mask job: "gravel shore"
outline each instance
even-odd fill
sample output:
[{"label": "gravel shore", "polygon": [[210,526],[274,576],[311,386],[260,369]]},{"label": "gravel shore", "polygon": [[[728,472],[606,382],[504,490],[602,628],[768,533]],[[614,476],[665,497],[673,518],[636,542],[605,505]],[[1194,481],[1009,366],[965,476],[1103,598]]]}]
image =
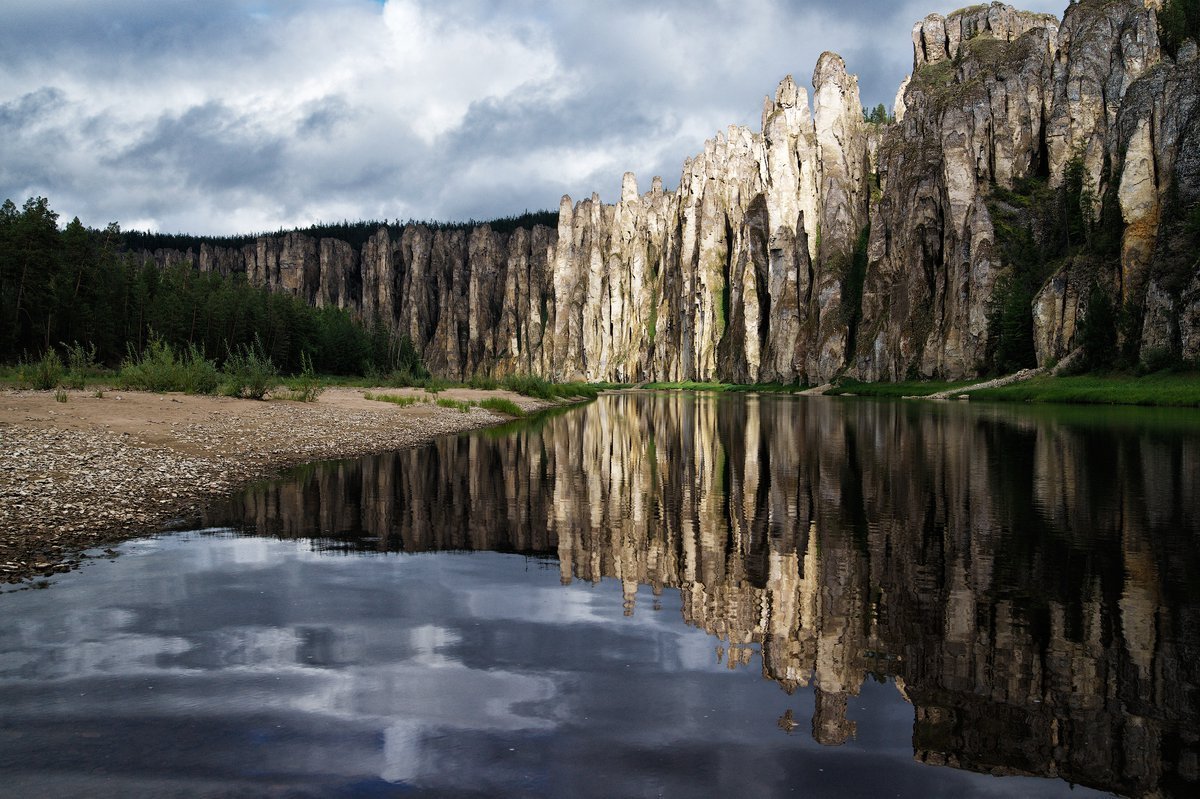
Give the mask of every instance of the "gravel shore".
[{"label": "gravel shore", "polygon": [[[81,552],[165,529],[196,514],[203,506],[254,481],[301,463],[408,448],[441,435],[495,424],[508,418],[477,407],[466,413],[424,402],[404,408],[363,398],[362,389],[328,389],[312,404],[281,400],[260,402],[219,397],[116,391],[69,392],[67,403],[56,402],[53,392],[0,391],[0,583],[14,583],[78,567]],[[440,395],[463,400],[502,396],[531,411],[548,404],[508,392],[453,389]],[[433,397],[417,390],[376,389],[381,392]]]}]

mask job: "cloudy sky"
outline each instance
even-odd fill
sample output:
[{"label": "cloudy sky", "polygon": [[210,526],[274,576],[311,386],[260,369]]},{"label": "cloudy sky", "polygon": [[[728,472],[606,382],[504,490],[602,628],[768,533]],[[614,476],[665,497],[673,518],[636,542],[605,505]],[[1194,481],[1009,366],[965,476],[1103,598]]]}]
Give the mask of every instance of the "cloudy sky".
[{"label": "cloudy sky", "polygon": [[[806,87],[818,55],[827,48],[841,53],[860,80],[864,104],[891,103],[898,83],[911,68],[910,28],[925,13],[953,11],[963,0],[766,0],[558,2],[446,0],[5,0],[0,37],[0,199],[45,195],[65,219],[77,215],[88,225],[228,235],[346,219],[482,219],[556,206],[561,195],[617,197],[623,171],[635,171],[643,191],[656,173],[673,189],[685,158],[702,149],[704,140],[732,122],[758,128],[762,99],[789,72]],[[1061,14],[1067,0],[1024,0],[1022,7]]]}]

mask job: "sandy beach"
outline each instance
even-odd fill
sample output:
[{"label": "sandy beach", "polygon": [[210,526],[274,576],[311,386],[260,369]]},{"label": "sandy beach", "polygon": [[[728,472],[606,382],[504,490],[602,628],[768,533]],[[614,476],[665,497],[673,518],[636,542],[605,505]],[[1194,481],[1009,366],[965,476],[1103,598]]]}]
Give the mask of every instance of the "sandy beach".
[{"label": "sandy beach", "polygon": [[[69,570],[79,565],[81,552],[180,525],[211,501],[296,464],[408,448],[441,435],[497,424],[509,417],[476,407],[467,412],[435,405],[433,396],[417,389],[373,389],[377,392],[414,395],[429,400],[407,407],[364,399],[365,388],[330,388],[310,403],[281,400],[256,401],[221,397],[105,390],[99,397],[94,390],[68,392],[68,402],[57,402],[53,392],[0,391],[0,583],[15,583]],[[500,390],[447,389],[437,396],[466,401],[501,396],[529,411],[547,407],[549,403]]]}]

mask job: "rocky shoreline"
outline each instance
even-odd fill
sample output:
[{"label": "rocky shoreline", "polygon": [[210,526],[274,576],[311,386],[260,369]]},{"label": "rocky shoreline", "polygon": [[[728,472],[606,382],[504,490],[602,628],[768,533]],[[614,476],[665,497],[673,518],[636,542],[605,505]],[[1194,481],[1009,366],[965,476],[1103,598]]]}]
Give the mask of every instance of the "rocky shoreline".
[{"label": "rocky shoreline", "polygon": [[[290,467],[309,462],[357,456],[417,446],[438,436],[496,424],[509,418],[477,407],[467,412],[423,402],[407,407],[365,400],[362,389],[327,389],[316,402],[266,401],[134,392],[70,392],[66,403],[57,402],[52,392],[12,391],[0,393],[0,583],[20,583],[76,569],[88,551],[183,524],[211,502]],[[464,400],[503,395],[528,411],[547,407],[547,403],[506,392],[462,390],[444,391],[443,396]],[[415,390],[379,389],[391,393],[430,396]]]}]

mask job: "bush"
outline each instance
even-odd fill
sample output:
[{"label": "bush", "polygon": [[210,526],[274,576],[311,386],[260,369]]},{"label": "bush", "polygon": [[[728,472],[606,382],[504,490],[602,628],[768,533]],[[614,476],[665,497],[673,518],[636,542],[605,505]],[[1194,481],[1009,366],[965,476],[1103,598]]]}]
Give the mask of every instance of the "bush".
[{"label": "bush", "polygon": [[68,388],[80,390],[85,389],[88,378],[96,371],[96,348],[94,344],[86,348],[81,344],[77,342],[72,345],[63,345],[66,349],[68,358],[65,382]]},{"label": "bush", "polygon": [[301,373],[288,382],[289,398],[297,401],[312,402],[323,392],[324,387],[314,370],[311,360],[306,353],[301,355]]},{"label": "bush", "polygon": [[190,394],[213,394],[220,384],[220,374],[214,362],[205,358],[203,354],[195,344],[189,344],[187,351],[180,357],[180,372],[179,389]]},{"label": "bush", "polygon": [[226,380],[223,392],[228,396],[261,400],[279,381],[279,370],[264,351],[260,340],[256,337],[253,345],[243,345],[238,351],[229,353],[224,368]]},{"label": "bush", "polygon": [[220,383],[219,373],[214,363],[206,358],[196,345],[192,344],[179,356],[171,345],[156,335],[152,334],[144,350],[139,354],[129,347],[127,358],[122,363],[118,376],[118,383],[122,388],[160,392],[180,391],[192,394],[212,394]]},{"label": "bush", "polygon": [[18,379],[21,385],[27,385],[37,390],[51,390],[58,386],[63,376],[64,370],[61,358],[54,349],[50,347],[38,361],[21,363],[18,373]]},{"label": "bush", "polygon": [[1139,362],[1137,371],[1141,374],[1145,374],[1176,370],[1182,366],[1182,361],[1168,347],[1148,348],[1143,354]]}]

